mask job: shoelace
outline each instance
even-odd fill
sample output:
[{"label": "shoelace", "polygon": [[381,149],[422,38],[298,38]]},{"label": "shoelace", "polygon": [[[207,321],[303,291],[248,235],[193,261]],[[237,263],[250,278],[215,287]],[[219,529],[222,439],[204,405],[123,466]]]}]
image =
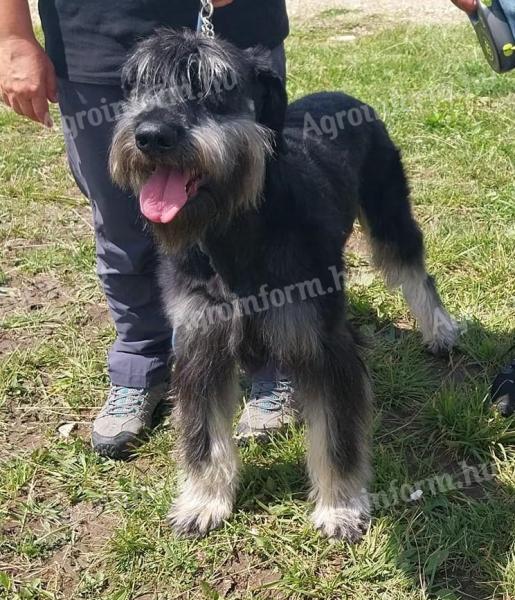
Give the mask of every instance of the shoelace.
[{"label": "shoelace", "polygon": [[136,414],[144,401],[146,396],[145,389],[135,388],[129,388],[121,386],[112,386],[104,413],[105,415],[114,416],[126,416],[132,414]]},{"label": "shoelace", "polygon": [[291,383],[287,380],[280,380],[278,381],[257,381],[253,383],[251,393],[252,401],[249,403],[253,406],[265,411],[277,411],[282,409],[287,396],[292,394],[292,388]]}]

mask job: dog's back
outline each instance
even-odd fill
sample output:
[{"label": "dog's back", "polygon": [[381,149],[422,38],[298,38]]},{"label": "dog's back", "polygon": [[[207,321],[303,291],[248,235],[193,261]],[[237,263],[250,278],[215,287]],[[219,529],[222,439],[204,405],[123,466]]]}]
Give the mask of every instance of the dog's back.
[{"label": "dog's back", "polygon": [[357,135],[362,135],[372,129],[366,125],[376,125],[381,122],[373,108],[359,100],[342,92],[326,91],[306,95],[288,105],[285,127],[285,131],[289,136],[297,137],[296,132],[302,131],[302,136],[305,140],[317,137],[324,137],[332,141],[350,139]]},{"label": "dog's back", "polygon": [[[384,180],[390,177],[392,163],[399,163],[399,153],[390,138],[383,123],[371,107],[352,97],[338,92],[322,92],[305,96],[289,105],[282,134],[283,140],[277,159],[271,166],[267,184],[268,198],[281,198],[283,211],[278,210],[277,201],[273,201],[273,221],[291,222],[292,216],[314,224],[322,220],[327,235],[332,229],[340,244],[351,230],[359,211],[367,202],[364,196],[369,188],[384,185]],[[404,174],[397,167],[395,175],[397,179],[396,187],[403,184]],[[277,189],[282,185],[282,193]]]}]

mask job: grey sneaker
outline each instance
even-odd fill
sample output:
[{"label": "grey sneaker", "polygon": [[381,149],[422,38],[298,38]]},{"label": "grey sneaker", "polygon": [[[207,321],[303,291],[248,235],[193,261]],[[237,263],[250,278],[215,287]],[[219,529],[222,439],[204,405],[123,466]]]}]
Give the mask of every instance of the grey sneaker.
[{"label": "grey sneaker", "polygon": [[95,451],[101,455],[115,459],[127,459],[135,448],[143,442],[145,435],[152,426],[152,418],[157,406],[166,398],[169,384],[163,383],[147,389],[137,388],[130,388],[112,385],[106,402],[93,423],[92,438],[92,444]]},{"label": "grey sneaker", "polygon": [[288,380],[253,382],[249,400],[245,406],[237,428],[235,437],[240,443],[244,443],[251,438],[259,440],[267,439],[271,433],[282,429],[297,421],[297,415],[293,405],[293,392],[291,384]]}]

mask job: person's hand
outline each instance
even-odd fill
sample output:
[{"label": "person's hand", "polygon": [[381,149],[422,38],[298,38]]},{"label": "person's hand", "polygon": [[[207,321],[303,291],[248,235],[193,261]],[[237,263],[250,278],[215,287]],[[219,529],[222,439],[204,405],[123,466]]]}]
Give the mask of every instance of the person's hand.
[{"label": "person's hand", "polygon": [[49,127],[52,126],[48,101],[57,102],[57,80],[53,65],[43,49],[35,39],[16,37],[0,39],[0,99],[17,113]]},{"label": "person's hand", "polygon": [[459,8],[470,14],[474,13],[477,9],[477,0],[452,0],[453,3]]},{"label": "person's hand", "polygon": [[234,1],[232,0],[213,0],[213,4],[214,8],[220,8],[228,5],[232,3]]}]

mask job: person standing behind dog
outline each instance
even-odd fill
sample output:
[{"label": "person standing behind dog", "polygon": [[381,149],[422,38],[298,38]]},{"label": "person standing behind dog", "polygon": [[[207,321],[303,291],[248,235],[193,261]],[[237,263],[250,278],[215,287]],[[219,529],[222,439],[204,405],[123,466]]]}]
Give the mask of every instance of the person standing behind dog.
[{"label": "person standing behind dog", "polygon": [[[515,413],[515,358],[511,363],[502,370],[495,379],[492,385],[491,392],[491,398],[502,415],[509,416]],[[472,15],[477,9],[477,0],[451,0],[455,5],[466,12],[467,14]],[[503,8],[515,36],[515,3],[507,1],[502,3]]]},{"label": "person standing behind dog", "polygon": [[[17,113],[50,127],[49,102],[59,102],[70,168],[79,188],[91,202],[96,240],[97,268],[116,328],[117,338],[109,353],[108,362],[111,385],[107,400],[93,425],[93,446],[101,454],[115,458],[125,458],[140,441],[144,430],[149,427],[157,405],[166,396],[172,333],[161,307],[155,274],[156,254],[153,241],[143,227],[135,198],[115,187],[109,177],[107,157],[117,108],[124,98],[119,76],[125,58],[137,41],[161,26],[196,28],[200,0],[39,0],[39,8],[45,39],[46,53],[40,46],[33,32],[28,0],[0,0],[0,98]],[[260,45],[270,48],[272,61],[277,72],[285,78],[284,38],[289,34],[285,0],[214,0],[215,13],[213,19],[216,32],[242,48]],[[290,406],[291,386],[272,366],[253,375],[251,397],[238,428],[241,437],[264,434],[290,421],[293,417]]]}]

